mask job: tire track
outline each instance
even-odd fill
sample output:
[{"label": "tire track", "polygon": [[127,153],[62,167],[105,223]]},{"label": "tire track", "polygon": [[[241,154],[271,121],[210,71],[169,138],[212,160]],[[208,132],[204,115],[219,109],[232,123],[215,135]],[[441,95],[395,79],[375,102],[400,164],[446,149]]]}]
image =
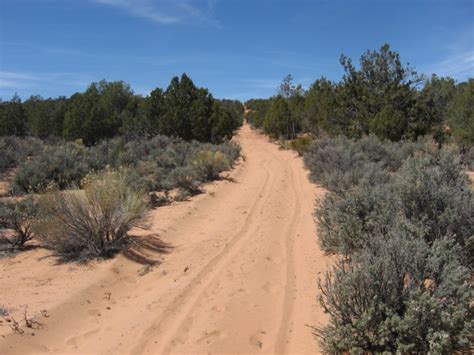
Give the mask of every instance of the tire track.
[{"label": "tire track", "polygon": [[[169,317],[174,316],[172,323],[166,326],[166,331],[160,334],[160,344],[159,348],[154,350],[158,353],[166,353],[170,350],[172,338],[179,330],[181,326],[185,321],[186,316],[197,302],[202,294],[214,280],[225,265],[232,260],[232,257],[237,253],[244,242],[251,236],[254,231],[248,228],[259,215],[258,211],[268,198],[270,196],[268,192],[272,187],[274,179],[264,164],[262,167],[265,171],[265,179],[260,190],[258,192],[244,224],[231,240],[221,251],[221,252],[211,259],[201,271],[193,278],[184,291],[177,296],[171,303],[169,307],[170,312],[162,317],[144,332],[142,337],[139,341],[137,346],[133,350],[134,353],[142,353],[145,349],[150,339],[155,338],[157,333],[164,327]],[[172,314],[174,310],[178,310],[179,314]],[[266,196],[266,198],[260,198],[260,196]]]}]

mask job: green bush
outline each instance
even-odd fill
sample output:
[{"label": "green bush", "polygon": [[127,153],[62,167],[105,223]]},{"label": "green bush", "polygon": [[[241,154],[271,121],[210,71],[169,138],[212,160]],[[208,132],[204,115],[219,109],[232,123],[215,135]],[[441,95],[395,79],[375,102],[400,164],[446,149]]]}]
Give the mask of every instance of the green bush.
[{"label": "green bush", "polygon": [[129,240],[128,231],[140,223],[146,209],[146,197],[142,192],[138,192],[132,189],[126,184],[124,176],[117,172],[107,171],[100,174],[88,177],[83,190],[71,189],[61,192],[57,191],[49,193],[41,197],[39,201],[40,214],[38,222],[33,226],[36,237],[46,246],[53,250],[64,260],[75,260],[84,261],[100,257],[110,257],[124,248]]},{"label": "green bush", "polygon": [[[397,199],[396,203],[397,209],[403,216],[409,229],[413,230],[416,235],[431,243],[440,236],[447,235],[452,235],[461,246],[465,247],[467,239],[474,235],[474,195],[470,188],[468,179],[459,162],[459,158],[448,152],[440,152],[439,156],[434,158],[426,154],[420,154],[406,160],[393,181],[394,192]],[[470,255],[474,258],[474,250],[466,250]]]},{"label": "green bush", "polygon": [[33,156],[39,153],[43,148],[43,144],[41,140],[36,138],[30,137],[26,137],[22,138],[18,137],[0,137],[0,176],[4,174],[6,170],[24,161],[28,157]]},{"label": "green bush", "polygon": [[464,249],[467,260],[474,260],[474,251],[468,239],[474,235],[474,198],[466,176],[462,170],[457,157],[451,153],[441,151],[437,158],[427,154],[418,154],[414,157],[407,159],[400,169],[392,178],[389,183],[376,185],[361,183],[355,188],[338,193],[329,193],[319,204],[315,214],[318,221],[318,238],[322,249],[329,252],[351,253],[364,247],[366,240],[372,233],[377,232],[381,235],[386,235],[395,227],[403,227],[407,233],[431,243],[440,236],[451,235]]},{"label": "green bush", "polygon": [[7,144],[7,143],[4,138],[0,138],[0,176],[4,174],[7,169],[15,164],[17,160],[17,156],[13,148]]},{"label": "green bush", "polygon": [[388,175],[385,169],[387,162],[387,156],[384,154],[381,158],[375,149],[370,151],[371,155],[366,152],[363,145],[357,145],[351,140],[342,136],[334,138],[322,138],[315,141],[308,152],[304,157],[305,163],[310,171],[310,178],[314,181],[331,190],[339,193],[351,188],[362,181],[366,181],[372,184],[382,183],[388,181]]},{"label": "green bush", "polygon": [[298,137],[295,139],[290,141],[290,148],[298,153],[298,156],[302,156],[309,151],[312,141],[313,141],[311,137],[307,136],[300,136],[302,137]]},{"label": "green bush", "polygon": [[[417,142],[382,143],[378,139],[369,136],[355,142],[342,137],[318,140],[304,158],[314,178],[331,190],[319,204],[315,214],[318,221],[318,239],[322,250],[343,254],[332,270],[320,281],[321,303],[330,316],[330,324],[315,331],[322,341],[323,350],[330,353],[451,353],[472,348],[474,326],[470,275],[474,264],[474,214],[473,193],[458,154],[450,149],[438,149],[431,141],[424,139]],[[362,172],[373,168],[373,177],[383,172],[383,179],[365,178]]]},{"label": "green bush", "polygon": [[13,181],[13,190],[19,192],[39,192],[44,190],[52,185],[61,189],[63,189],[73,184],[79,184],[82,178],[86,176],[91,169],[88,163],[88,152],[87,148],[71,143],[56,147],[47,147],[39,154],[32,159],[24,162],[20,165]]},{"label": "green bush", "polygon": [[378,232],[384,236],[390,229],[397,217],[397,213],[393,190],[389,184],[382,184],[373,186],[369,184],[364,184],[354,189],[337,194],[329,192],[324,199],[318,201],[315,216],[318,222],[318,241],[322,250],[332,253],[350,254],[363,248],[372,234]]},{"label": "green bush", "polygon": [[177,187],[191,195],[196,195],[202,192],[200,185],[200,173],[194,168],[187,166],[183,167],[179,167],[171,171],[168,177],[168,180],[171,186]]},{"label": "green bush", "polygon": [[210,181],[215,180],[219,178],[219,174],[224,171],[230,169],[230,164],[229,160],[223,153],[219,151],[215,152],[204,150],[197,153],[195,158],[192,164],[200,174],[204,181]]},{"label": "green bush", "polygon": [[466,168],[470,170],[474,170],[474,146],[472,147],[466,151],[466,153],[462,155],[462,162]]},{"label": "green bush", "polygon": [[[21,250],[25,248],[27,242],[33,239],[32,224],[38,212],[36,204],[31,196],[16,202],[1,202],[0,207],[0,243],[6,245],[6,250],[11,251]],[[8,235],[7,228],[13,231],[13,235]]]},{"label": "green bush", "polygon": [[[218,145],[194,141],[188,142],[178,138],[171,138],[159,135],[152,138],[142,137],[127,141],[123,138],[119,137],[100,142],[96,146],[86,147],[79,144],[70,143],[47,146],[35,156],[22,162],[17,171],[12,184],[13,191],[17,193],[42,192],[50,188],[64,189],[72,185],[80,185],[81,180],[91,172],[100,171],[109,167],[123,172],[130,186],[148,191],[163,191],[185,186],[187,190],[197,192],[197,183],[217,179],[220,172],[230,169],[240,155],[240,145],[227,141]],[[6,149],[4,154],[0,156],[0,164],[3,159],[8,166],[16,156],[10,157],[10,151]],[[189,175],[192,170],[192,183],[185,183],[184,175]],[[22,139],[14,138],[15,142]],[[173,173],[176,168],[178,172]]]},{"label": "green bush", "polygon": [[316,330],[316,335],[321,338],[323,350],[330,353],[450,353],[470,349],[474,327],[473,309],[470,305],[473,295],[470,286],[470,272],[458,261],[459,247],[449,239],[439,239],[431,247],[421,239],[414,240],[405,235],[394,233],[387,239],[372,235],[372,240],[361,252],[350,258],[340,260],[319,284],[321,292],[320,302],[331,318],[329,324]]}]

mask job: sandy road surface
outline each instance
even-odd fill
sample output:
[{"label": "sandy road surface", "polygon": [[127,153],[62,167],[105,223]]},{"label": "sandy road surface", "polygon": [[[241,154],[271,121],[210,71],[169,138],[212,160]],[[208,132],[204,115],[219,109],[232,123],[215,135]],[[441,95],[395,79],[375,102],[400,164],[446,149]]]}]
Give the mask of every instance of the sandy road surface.
[{"label": "sandy road surface", "polygon": [[151,213],[152,228],[164,241],[173,245],[173,250],[165,256],[162,264],[145,274],[141,266],[123,257],[89,266],[57,265],[52,258],[40,258],[47,253],[39,250],[28,252],[9,260],[0,260],[0,302],[17,311],[27,306],[31,315],[47,308],[47,316],[40,319],[44,326],[38,330],[27,329],[25,335],[8,335],[0,339],[0,353],[56,352],[63,353],[315,353],[318,347],[308,326],[325,321],[326,317],[317,304],[316,278],[326,267],[326,259],[316,246],[315,227],[312,217],[314,198],[324,192],[308,182],[302,161],[292,152],[280,150],[264,137],[244,126],[238,136],[246,160],[232,173],[233,181],[220,181],[207,186],[207,194],[198,196],[191,201],[160,208]]}]

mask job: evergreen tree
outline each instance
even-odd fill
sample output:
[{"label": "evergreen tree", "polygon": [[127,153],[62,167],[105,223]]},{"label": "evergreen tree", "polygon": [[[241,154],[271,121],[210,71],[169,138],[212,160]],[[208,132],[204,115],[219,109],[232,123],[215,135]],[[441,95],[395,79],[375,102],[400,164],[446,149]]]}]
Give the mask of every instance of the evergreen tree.
[{"label": "evergreen tree", "polygon": [[16,135],[21,136],[27,133],[26,117],[20,97],[16,93],[11,100],[0,104],[0,135]]},{"label": "evergreen tree", "polygon": [[466,83],[459,84],[457,88],[458,92],[452,104],[449,114],[449,122],[454,140],[460,145],[463,151],[474,145],[474,79],[470,78]]},{"label": "evergreen tree", "polygon": [[291,118],[291,113],[288,105],[286,100],[280,95],[273,99],[272,105],[265,118],[264,127],[265,132],[272,136],[276,138],[282,136],[289,139],[292,137],[293,131],[293,122]]}]

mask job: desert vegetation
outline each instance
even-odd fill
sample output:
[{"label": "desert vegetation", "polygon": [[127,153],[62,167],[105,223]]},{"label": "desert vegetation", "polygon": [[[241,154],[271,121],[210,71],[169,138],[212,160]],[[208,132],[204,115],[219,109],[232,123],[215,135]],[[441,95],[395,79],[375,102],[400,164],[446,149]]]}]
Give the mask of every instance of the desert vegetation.
[{"label": "desert vegetation", "polygon": [[300,84],[294,84],[292,76],[288,75],[277,90],[277,94],[269,99],[250,99],[245,104],[248,110],[246,118],[251,125],[261,129],[272,137],[292,140],[303,134],[319,137],[324,134],[332,137],[343,135],[350,138],[359,139],[367,135],[375,135],[380,139],[393,141],[408,140],[415,141],[420,137],[429,135],[439,144],[452,143],[457,145],[464,163],[472,166],[474,135],[474,113],[473,109],[474,91],[474,78],[458,83],[448,77],[433,76],[428,78],[418,73],[408,64],[403,64],[399,53],[391,49],[387,43],[378,50],[368,51],[361,55],[358,67],[351,59],[341,54],[340,61],[345,73],[339,82],[334,82],[322,77],[318,79],[305,91]]},{"label": "desert vegetation", "polygon": [[274,97],[246,101],[248,122],[303,156],[311,180],[327,189],[325,196],[317,200],[315,214],[318,227],[318,243],[323,252],[336,255],[336,263],[319,280],[320,304],[330,317],[329,324],[315,327],[315,333],[326,353],[450,353],[473,349],[474,320],[472,284],[474,207],[472,184],[465,172],[473,167],[474,137],[474,79],[459,83],[452,79],[419,75],[411,66],[402,64],[399,53],[384,44],[379,50],[368,51],[361,56],[358,68],[346,55],[339,58],[345,72],[342,80],[336,83],[321,77],[305,90],[288,75],[283,81]]},{"label": "desert vegetation", "polygon": [[85,260],[113,255],[127,244],[129,230],[143,219],[145,206],[156,207],[200,193],[202,184],[219,178],[221,173],[232,168],[240,154],[240,146],[229,140],[242,121],[243,107],[239,102],[228,100],[215,100],[206,89],[196,87],[184,73],[181,78],[173,78],[167,90],[156,89],[146,98],[134,95],[129,86],[122,82],[106,82],[94,83],[83,93],[77,93],[68,99],[64,98],[44,100],[35,96],[23,103],[16,98],[1,103],[0,174],[10,182],[6,197],[0,201],[0,218],[2,239],[1,250],[5,252],[25,250],[32,240],[53,251],[65,260]]},{"label": "desert vegetation", "polygon": [[330,190],[318,203],[315,214],[318,224],[318,241],[322,250],[339,255],[338,260],[319,282],[321,293],[320,302],[331,318],[329,324],[314,331],[327,352],[399,352],[444,353],[469,349],[472,344],[473,319],[471,275],[474,258],[473,238],[474,232],[474,202],[472,189],[457,150],[452,147],[439,148],[435,141],[399,142],[382,141],[374,136],[364,136],[358,141],[340,135],[334,138],[317,138],[304,158],[312,179]]},{"label": "desert vegetation", "polygon": [[33,96],[24,102],[17,96],[8,101],[1,101],[0,106],[0,136],[25,136],[43,138],[61,138],[71,141],[77,140],[89,147],[105,139],[117,136],[136,137],[163,135],[181,138],[188,141],[193,140],[204,142],[220,143],[222,140],[231,138],[233,133],[242,123],[243,107],[241,103],[230,100],[215,100],[207,89],[196,87],[188,75],[184,74],[180,77],[174,77],[165,91],[158,87],[146,97],[135,95],[129,85],[122,81],[111,82],[103,81],[90,84],[85,92],[73,94],[69,99],[64,97],[44,99],[39,96]]},{"label": "desert vegetation", "polygon": [[127,242],[128,232],[143,219],[146,208],[146,204],[143,191],[138,191],[129,186],[124,176],[120,172],[106,171],[100,174],[88,176],[82,188],[72,187],[62,192],[58,191],[50,192],[40,197],[38,203],[39,217],[33,227],[36,238],[46,247],[54,251],[64,259],[74,259],[85,260],[100,257],[109,257],[122,250]]},{"label": "desert vegetation", "polygon": [[[381,49],[364,53],[357,68],[344,54],[340,59],[345,75],[337,84],[321,77],[306,90],[289,76],[285,77],[274,98],[247,100],[245,118],[252,128],[259,129],[303,157],[311,180],[326,190],[316,202],[317,239],[320,251],[334,256],[332,266],[318,280],[320,306],[329,316],[329,322],[314,326],[314,334],[326,353],[448,353],[468,351],[473,347],[474,321],[472,278],[474,258],[474,195],[466,170],[474,169],[474,80],[458,83],[449,78],[425,78],[408,65],[402,64],[399,54],[385,44]],[[244,106],[238,101],[214,99],[207,89],[196,87],[188,76],[174,77],[166,90],[157,88],[146,97],[136,96],[125,82],[93,82],[85,92],[55,99],[44,99],[34,96],[23,102],[17,97],[0,104],[0,175],[9,181],[9,189],[0,202],[1,252],[14,253],[36,246],[47,248],[62,261],[86,261],[113,256],[136,246],[135,227],[145,227],[147,208],[161,206],[201,193],[204,183],[218,179],[236,164],[241,147],[231,139],[244,118]],[[295,184],[290,178],[296,174],[293,165],[281,166],[269,143],[262,139],[252,147],[253,158],[259,162],[256,184],[245,190],[252,200],[274,192],[275,181]],[[276,208],[255,202],[254,208],[240,202],[234,206],[245,214],[254,209],[262,216],[272,207],[273,233],[278,234],[285,225]],[[251,231],[266,228],[264,224],[250,220],[256,226],[236,235],[237,240]],[[258,140],[257,135],[246,127],[244,141]],[[233,240],[223,243],[222,253],[232,253]],[[199,228],[198,240],[205,234],[193,221],[187,231]],[[296,188],[293,192],[303,201],[303,193]],[[257,339],[255,343],[261,349],[263,342]],[[267,178],[278,173],[279,179]]]}]

